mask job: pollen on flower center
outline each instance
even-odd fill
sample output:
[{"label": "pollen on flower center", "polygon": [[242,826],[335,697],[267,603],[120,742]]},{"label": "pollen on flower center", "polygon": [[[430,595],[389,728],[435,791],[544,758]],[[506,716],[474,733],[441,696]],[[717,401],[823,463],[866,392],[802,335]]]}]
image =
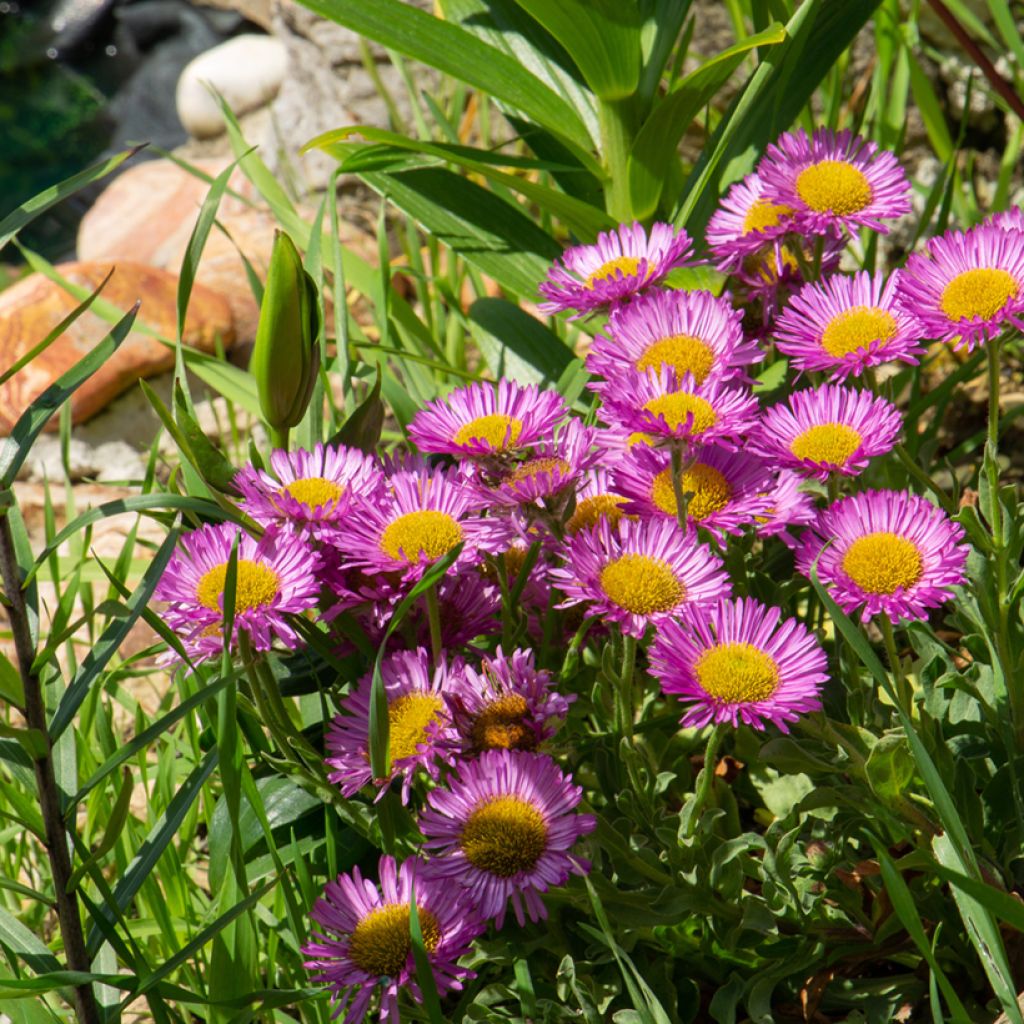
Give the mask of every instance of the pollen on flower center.
[{"label": "pollen on flower center", "polygon": [[642,260],[635,257],[621,256],[604,263],[587,277],[584,283],[585,288],[593,289],[597,284],[606,280],[614,280],[618,277],[626,277],[634,275],[638,272]]},{"label": "pollen on flower center", "polygon": [[831,356],[841,358],[849,354],[870,348],[873,344],[890,340],[896,335],[898,327],[895,317],[889,312],[878,307],[856,306],[843,311],[835,316],[825,327],[821,339],[821,347]]},{"label": "pollen on flower center", "polygon": [[443,723],[443,702],[440,697],[430,693],[414,693],[402,694],[388,703],[388,709],[390,758],[394,761],[410,757],[416,754],[418,746],[428,741],[430,726]]},{"label": "pollen on flower center", "polygon": [[580,499],[573,514],[566,524],[566,531],[569,536],[574,536],[582,529],[591,528],[604,519],[614,528],[624,514],[621,506],[626,502],[626,498],[612,494],[600,494]]},{"label": "pollen on flower center", "polygon": [[524,720],[528,711],[527,703],[522,694],[505,694],[489,702],[476,716],[469,731],[474,750],[506,749],[532,751],[537,746],[537,734]]},{"label": "pollen on flower center", "polygon": [[859,537],[850,545],[842,559],[841,566],[844,573],[865,593],[891,595],[899,589],[906,589],[917,583],[923,572],[923,564],[920,551],[916,544],[909,539],[890,532],[881,531]]},{"label": "pollen on flower center", "polygon": [[605,565],[600,574],[600,585],[605,594],[612,602],[634,614],[647,615],[656,612],[666,612],[677,606],[685,596],[685,587],[672,570],[668,563],[661,559],[637,553],[627,553]]},{"label": "pollen on flower center", "polygon": [[943,290],[940,300],[940,309],[952,321],[980,319],[990,319],[1003,309],[1008,301],[1018,294],[1018,282],[1008,271],[996,268],[973,268],[962,272],[950,280]]},{"label": "pollen on flower center", "polygon": [[860,447],[863,440],[861,434],[855,429],[845,424],[835,423],[814,425],[795,437],[790,444],[790,451],[796,458],[813,462],[822,465],[844,466],[850,458]]},{"label": "pollen on flower center", "polygon": [[563,459],[551,457],[537,457],[523,462],[507,477],[506,482],[516,484],[535,477],[543,473],[553,473],[558,470],[564,473],[571,471],[571,465]]},{"label": "pollen on flower center", "polygon": [[776,204],[764,198],[758,198],[751,205],[747,211],[742,224],[742,234],[745,235],[771,228],[778,226],[783,217],[790,216],[794,212],[792,208],[783,204]]},{"label": "pollen on flower center", "polygon": [[807,167],[797,175],[795,185],[797,193],[810,210],[819,213],[831,213],[841,216],[859,212],[871,203],[873,195],[871,186],[865,174],[858,168],[843,160],[823,160]]},{"label": "pollen on flower center", "polygon": [[[724,509],[732,497],[732,488],[723,474],[713,467],[702,463],[696,463],[681,474],[681,493],[691,495],[687,505],[687,517],[699,522]],[[670,469],[664,469],[654,479],[652,489],[652,499],[659,509],[668,515],[675,516],[678,510]]]},{"label": "pollen on flower center", "polygon": [[486,442],[493,450],[500,451],[513,447],[518,440],[523,428],[523,421],[502,413],[494,413],[477,417],[459,428],[453,438],[454,444],[463,445],[475,440]]},{"label": "pollen on flower center", "polygon": [[[410,922],[410,907],[405,904],[389,904],[367,914],[359,921],[349,937],[347,952],[349,959],[370,976],[396,978],[406,965],[411,949]],[[432,954],[437,948],[441,939],[441,930],[435,914],[417,905],[417,914],[426,951]]]},{"label": "pollen on flower center", "polygon": [[[245,559],[238,559],[237,566],[235,597],[235,613],[270,605],[279,594],[280,582],[278,575],[267,566]],[[196,588],[196,599],[203,606],[217,612],[221,611],[221,604],[227,577],[228,563],[221,563],[204,573]]]},{"label": "pollen on flower center", "polygon": [[649,369],[659,370],[663,366],[670,366],[680,378],[687,373],[692,374],[698,383],[703,383],[711,372],[715,360],[714,351],[705,341],[695,336],[679,334],[658,340],[649,345],[635,364],[636,371],[643,372]]},{"label": "pollen on flower center", "polygon": [[531,803],[516,796],[506,795],[491,798],[478,805],[469,816],[459,838],[459,846],[474,867],[502,878],[509,878],[533,868],[547,848],[548,830],[543,816]]},{"label": "pollen on flower center", "polygon": [[710,697],[723,703],[752,703],[765,700],[773,694],[780,681],[778,665],[772,657],[754,645],[746,642],[725,642],[709,649],[700,656],[695,665],[695,671],[699,684]]},{"label": "pollen on flower center", "polygon": [[381,550],[393,560],[414,563],[424,560],[435,561],[456,546],[463,538],[462,528],[452,516],[439,510],[421,510],[404,514],[389,523],[382,533],[379,544]]},{"label": "pollen on flower center", "polygon": [[659,396],[645,403],[642,409],[656,417],[663,417],[671,430],[689,422],[689,432],[694,435],[702,434],[716,423],[717,415],[711,404],[706,400],[698,396],[684,392],[672,392]]},{"label": "pollen on flower center", "polygon": [[322,477],[310,477],[293,481],[280,489],[279,494],[289,496],[308,508],[313,509],[333,505],[339,501],[343,495],[344,489],[335,482]]}]

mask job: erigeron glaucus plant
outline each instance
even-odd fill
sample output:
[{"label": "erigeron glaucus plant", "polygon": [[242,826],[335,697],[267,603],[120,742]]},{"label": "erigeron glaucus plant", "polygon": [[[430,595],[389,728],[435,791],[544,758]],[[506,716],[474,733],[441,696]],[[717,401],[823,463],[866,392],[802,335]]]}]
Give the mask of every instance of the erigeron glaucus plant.
[{"label": "erigeron glaucus plant", "polygon": [[[894,487],[912,457],[898,445],[917,426],[904,420],[897,366],[916,366],[932,337],[998,355],[1001,338],[1018,325],[1024,230],[1014,218],[937,238],[892,276],[837,270],[838,256],[861,226],[879,231],[907,210],[908,181],[894,158],[850,133],[786,134],[711,219],[707,257],[730,275],[719,292],[668,289],[664,275],[695,256],[685,232],[628,225],[567,252],[540,286],[549,310],[595,319],[599,332],[585,359],[592,378],[572,396],[505,378],[455,387],[411,416],[407,455],[365,454],[338,444],[272,454],[268,468],[238,472],[239,511],[267,529],[258,541],[234,526],[206,527],[186,538],[157,595],[173,602],[168,618],[195,662],[224,647],[207,626],[231,616],[259,696],[270,646],[300,648],[296,614],[350,669],[321,690],[329,709],[319,750],[276,711],[274,739],[315,783],[338,788],[339,806],[383,855],[328,878],[301,951],[344,1022],[460,1018],[470,1006],[504,1006],[520,945],[537,943],[542,920],[563,967],[596,939],[676,978],[753,913],[771,935],[830,918],[827,885],[810,850],[857,848],[879,828],[928,857],[933,838],[950,827],[947,792],[915,730],[922,712],[895,636],[941,649],[935,627],[973,613],[965,527],[951,516],[956,504],[922,468]],[[751,757],[807,777],[831,770],[800,751],[827,737],[848,778],[874,792],[873,817],[845,819],[860,839],[831,838],[812,798],[794,800],[766,832],[739,818],[751,784],[723,780]],[[761,859],[783,818],[814,885],[791,902]],[[882,770],[843,708],[867,701],[913,751]],[[866,693],[860,658],[872,659],[879,630],[898,688]],[[747,858],[728,899],[716,896],[729,842]],[[999,408],[993,404],[985,469],[990,524]],[[680,742],[705,749],[698,773],[676,758]],[[752,255],[780,272],[749,277]],[[234,579],[235,611],[223,607],[229,576]],[[704,906],[707,925],[690,923],[690,909]],[[975,518],[972,537],[997,546]],[[997,602],[1007,602],[1005,557]],[[886,784],[888,770],[902,773],[901,789]],[[629,1011],[620,993],[603,1005]],[[530,983],[555,989],[536,969]]]}]

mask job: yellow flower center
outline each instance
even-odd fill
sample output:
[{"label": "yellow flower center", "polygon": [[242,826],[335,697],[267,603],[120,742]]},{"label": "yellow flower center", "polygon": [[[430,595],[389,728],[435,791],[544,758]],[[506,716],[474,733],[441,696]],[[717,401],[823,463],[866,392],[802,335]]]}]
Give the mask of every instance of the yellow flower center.
[{"label": "yellow flower center", "polygon": [[[252,609],[270,605],[278,595],[280,582],[278,575],[267,566],[245,559],[238,559],[237,566],[234,610],[236,614]],[[217,612],[221,611],[221,604],[227,577],[228,563],[223,563],[208,570],[201,578],[196,588],[196,599],[203,606]]]},{"label": "yellow flower center", "polygon": [[864,592],[872,594],[892,594],[898,589],[912,587],[922,576],[923,564],[919,548],[910,540],[890,532],[881,531],[865,535],[854,541],[843,556],[841,567],[848,577]]},{"label": "yellow flower center", "polygon": [[[687,506],[687,517],[698,522],[702,521],[725,508],[732,496],[732,489],[724,475],[713,467],[700,463],[696,463],[682,473],[681,486],[683,494],[690,494]],[[678,510],[670,469],[665,469],[654,478],[652,490],[652,499],[659,509],[668,515],[675,516]]]},{"label": "yellow flower center", "polygon": [[389,737],[389,753],[393,761],[415,756],[419,745],[427,742],[429,738],[428,731],[431,726],[443,724],[443,701],[438,695],[420,692],[405,694],[391,700],[388,705]]},{"label": "yellow flower center", "polygon": [[952,321],[993,318],[1018,292],[1018,284],[1015,278],[1005,270],[993,268],[973,268],[959,274],[950,280],[943,290],[940,300],[941,311]]},{"label": "yellow flower center", "polygon": [[749,208],[744,218],[741,234],[745,235],[755,232],[760,232],[768,228],[776,227],[784,217],[793,214],[793,209],[783,204],[775,204],[763,198],[758,198]]},{"label": "yellow flower center", "polygon": [[831,213],[842,216],[858,212],[870,204],[873,194],[871,186],[865,174],[858,168],[843,160],[823,160],[806,168],[797,175],[796,184],[797,194],[810,210],[820,213]]},{"label": "yellow flower center", "polygon": [[869,348],[873,343],[888,341],[896,335],[898,327],[895,317],[889,312],[878,307],[856,306],[837,314],[824,328],[821,339],[821,346],[830,355],[837,358]]},{"label": "yellow flower center", "polygon": [[626,498],[613,494],[600,494],[585,498],[579,501],[573,514],[566,524],[566,531],[569,536],[574,536],[582,529],[592,528],[605,518],[613,529],[624,514],[621,506],[626,502]]},{"label": "yellow flower center", "polygon": [[532,750],[536,748],[537,734],[524,721],[528,708],[525,698],[519,694],[507,694],[487,703],[475,718],[469,731],[474,748],[478,751],[493,749]]},{"label": "yellow flower center", "polygon": [[717,415],[711,404],[701,397],[684,392],[672,392],[659,396],[645,403],[643,409],[655,416],[662,416],[672,430],[684,424],[690,417],[690,433],[694,435],[702,434],[716,423]]},{"label": "yellow flower center", "polygon": [[839,423],[829,423],[812,426],[795,437],[790,445],[790,451],[796,458],[809,460],[816,463],[843,466],[860,446],[863,440],[861,434],[850,426]]},{"label": "yellow flower center", "polygon": [[552,473],[557,470],[568,473],[571,469],[570,464],[562,459],[550,457],[538,457],[523,462],[506,478],[506,482],[513,483],[519,483],[533,478],[543,473]]},{"label": "yellow flower center", "polygon": [[522,431],[523,422],[505,414],[495,413],[478,417],[460,427],[453,437],[454,444],[464,445],[473,440],[485,441],[492,449],[500,451],[514,447]]},{"label": "yellow flower center", "polygon": [[447,513],[436,510],[422,510],[403,514],[387,525],[380,538],[380,549],[393,560],[415,563],[425,560],[434,562],[456,546],[463,538],[462,529],[456,520]]},{"label": "yellow flower center", "polygon": [[289,496],[311,509],[334,505],[340,500],[343,494],[343,488],[333,481],[320,477],[314,477],[296,480],[286,485],[280,489],[279,494]]},{"label": "yellow flower center", "polygon": [[699,684],[709,696],[723,703],[752,703],[765,700],[773,694],[779,683],[778,666],[773,658],[754,645],[744,642],[726,642],[706,650],[696,662],[695,669]]},{"label": "yellow flower center", "polygon": [[656,612],[666,612],[677,606],[685,596],[685,588],[666,561],[642,554],[628,553],[605,565],[600,574],[600,585],[606,596],[615,604],[634,614],[646,615]]},{"label": "yellow flower center", "polygon": [[[410,906],[403,904],[389,904],[367,914],[358,923],[350,935],[347,952],[350,959],[370,976],[396,978],[405,966],[411,951],[410,918]],[[435,915],[417,904],[417,914],[426,951],[432,954],[437,948],[441,939],[441,930]]]},{"label": "yellow flower center", "polygon": [[652,343],[634,364],[639,373],[651,369],[659,370],[662,366],[670,366],[680,378],[687,373],[691,373],[698,383],[704,383],[714,364],[714,352],[708,344],[698,337],[680,334],[667,337]]},{"label": "yellow flower center", "polygon": [[532,804],[516,796],[506,795],[491,798],[477,806],[470,815],[460,835],[459,844],[469,861],[474,867],[502,878],[509,878],[532,869],[547,848],[548,829],[543,816]]},{"label": "yellow flower center", "polygon": [[620,256],[605,263],[589,275],[584,283],[584,288],[593,289],[598,283],[608,280],[614,280],[618,275],[629,276],[636,274],[641,262],[637,257]]}]

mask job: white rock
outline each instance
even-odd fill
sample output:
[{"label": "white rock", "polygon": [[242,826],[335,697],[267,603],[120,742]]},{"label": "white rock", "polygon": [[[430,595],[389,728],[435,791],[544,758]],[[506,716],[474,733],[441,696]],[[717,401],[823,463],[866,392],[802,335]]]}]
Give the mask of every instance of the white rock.
[{"label": "white rock", "polygon": [[218,104],[208,87],[212,87],[220,93],[233,112],[240,115],[265,105],[276,96],[286,73],[287,57],[284,44],[276,38],[255,34],[245,34],[230,39],[193,59],[182,71],[176,90],[176,106],[179,119],[188,132],[196,138],[213,137],[224,131],[224,121]]}]

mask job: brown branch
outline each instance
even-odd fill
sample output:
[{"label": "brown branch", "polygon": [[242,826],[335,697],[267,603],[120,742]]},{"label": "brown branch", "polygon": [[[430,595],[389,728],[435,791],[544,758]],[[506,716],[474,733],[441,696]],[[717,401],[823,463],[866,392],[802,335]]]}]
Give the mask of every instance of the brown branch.
[{"label": "brown branch", "polygon": [[[39,803],[45,829],[45,844],[51,867],[59,924],[69,969],[87,973],[91,970],[75,892],[68,889],[72,873],[67,838],[55,776],[40,679],[32,670],[34,652],[29,621],[22,589],[22,578],[17,565],[11,528],[6,509],[0,507],[0,579],[6,599],[19,670],[24,689],[24,714],[29,729],[36,730],[45,742],[45,753],[33,759]],[[74,1003],[79,1024],[100,1024],[100,1014],[91,983],[74,986]]]},{"label": "brown branch", "polygon": [[929,4],[982,72],[993,88],[1005,101],[1018,118],[1024,121],[1024,101],[1016,92],[1012,84],[1004,78],[974,40],[969,36],[964,28],[942,0],[928,0]]}]

